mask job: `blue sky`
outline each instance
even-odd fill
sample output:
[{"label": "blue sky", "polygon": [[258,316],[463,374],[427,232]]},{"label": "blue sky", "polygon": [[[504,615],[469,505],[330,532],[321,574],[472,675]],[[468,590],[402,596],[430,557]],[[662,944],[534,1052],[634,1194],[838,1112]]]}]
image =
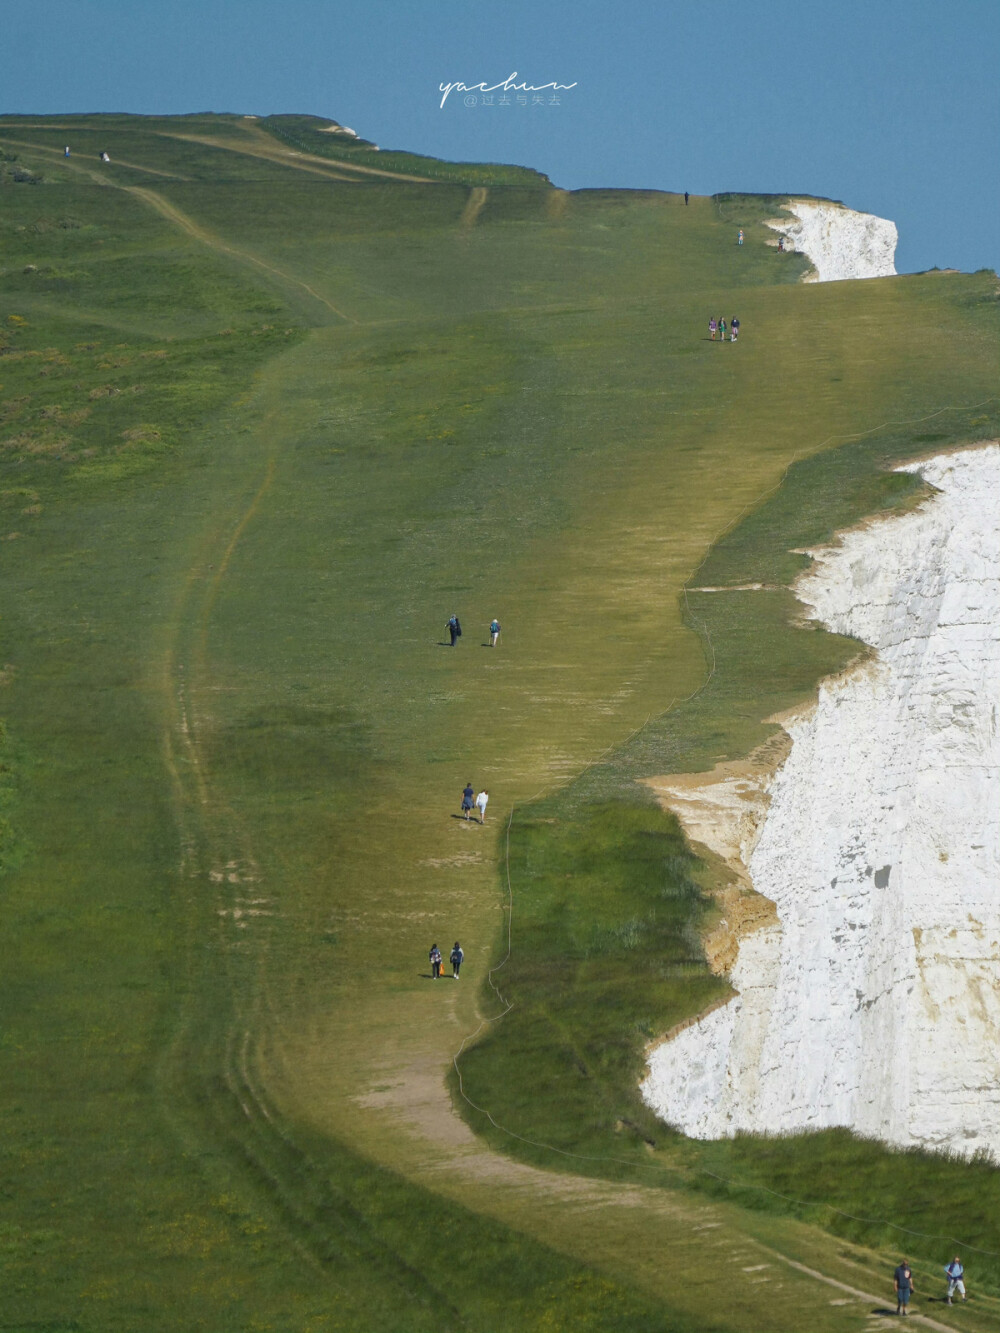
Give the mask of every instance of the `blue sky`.
[{"label": "blue sky", "polygon": [[[622,0],[617,4],[571,0],[358,0],[155,0],[6,0],[0,109],[5,112],[122,111],[168,113],[201,110],[252,112],[302,111],[336,118],[380,144],[466,160],[501,160],[535,166],[565,188],[601,186],[823,194],[896,220],[900,233],[898,269],[1000,267],[1000,4],[995,0],[832,0],[801,4],[718,0]],[[441,82],[498,83],[515,70],[530,83],[578,83],[556,105],[467,106],[456,93],[439,109]]]}]

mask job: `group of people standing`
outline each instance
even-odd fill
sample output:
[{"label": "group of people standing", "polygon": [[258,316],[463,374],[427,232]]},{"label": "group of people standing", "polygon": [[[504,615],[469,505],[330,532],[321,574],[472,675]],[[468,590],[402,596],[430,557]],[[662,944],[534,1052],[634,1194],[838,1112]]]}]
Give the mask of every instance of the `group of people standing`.
[{"label": "group of people standing", "polygon": [[[727,325],[724,318],[717,319],[713,317],[709,321],[709,330],[710,340],[715,341],[718,334],[721,341],[725,343],[727,331]],[[740,320],[733,315],[728,327],[732,344],[737,341],[740,327]]]}]

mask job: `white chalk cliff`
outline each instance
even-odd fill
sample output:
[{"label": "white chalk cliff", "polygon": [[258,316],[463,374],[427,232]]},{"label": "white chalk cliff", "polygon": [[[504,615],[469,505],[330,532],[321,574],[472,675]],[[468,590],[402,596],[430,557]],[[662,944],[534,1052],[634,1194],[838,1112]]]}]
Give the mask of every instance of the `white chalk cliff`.
[{"label": "white chalk cliff", "polygon": [[804,253],[813,264],[813,271],[806,275],[805,281],[830,281],[895,276],[894,258],[898,235],[895,223],[877,216],[852,210],[831,202],[800,199],[792,199],[786,206],[794,220],[778,219],[766,224],[784,235],[786,248]]},{"label": "white chalk cliff", "polygon": [[[788,757],[754,800],[761,819],[736,836],[753,887],[776,905],[778,919],[743,937],[731,975],[737,997],[652,1051],[642,1096],[664,1119],[696,1138],[721,1137],[740,1131],[780,1133],[842,1125],[894,1144],[1000,1155],[1000,533],[1000,447],[993,443],[911,466],[938,490],[915,510],[849,531],[836,545],[819,551],[795,590],[810,614],[835,631],[857,637],[875,649],[869,659],[821,685],[817,701],[783,722],[793,741]],[[713,803],[722,819],[731,800]]]}]

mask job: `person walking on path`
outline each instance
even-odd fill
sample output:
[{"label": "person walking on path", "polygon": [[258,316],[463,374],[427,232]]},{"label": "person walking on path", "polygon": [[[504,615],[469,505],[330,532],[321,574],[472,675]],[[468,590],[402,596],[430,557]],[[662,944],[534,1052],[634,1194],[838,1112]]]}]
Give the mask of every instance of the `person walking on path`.
[{"label": "person walking on path", "polygon": [[486,809],[489,798],[489,792],[483,789],[478,795],[475,802],[476,806],[479,810],[480,814],[480,823],[485,824]]},{"label": "person walking on path", "polygon": [[463,791],[461,808],[464,814],[467,821],[474,804],[474,790],[470,782],[467,784]]},{"label": "person walking on path", "polygon": [[740,322],[738,318],[734,316],[730,322],[731,338],[731,342],[734,343],[737,341],[739,332]]},{"label": "person walking on path", "polygon": [[948,1285],[946,1301],[949,1305],[953,1304],[953,1296],[956,1290],[960,1293],[962,1301],[966,1301],[966,1290],[964,1282],[964,1268],[957,1254],[951,1263],[944,1268],[948,1279]]},{"label": "person walking on path", "polygon": [[446,624],[446,628],[450,634],[450,646],[455,646],[456,641],[462,634],[461,626],[457,615],[452,615]]},{"label": "person walking on path", "polygon": [[896,1269],[894,1275],[894,1285],[897,1301],[897,1315],[907,1316],[908,1312],[907,1308],[914,1290],[912,1271],[905,1257]]},{"label": "person walking on path", "polygon": [[744,233],[741,227],[738,232],[738,245],[741,246],[744,244]]},{"label": "person walking on path", "polygon": [[442,955],[436,943],[433,944],[429,953],[429,958],[432,970],[432,979],[438,979],[442,974]]},{"label": "person walking on path", "polygon": [[711,340],[715,342],[717,329],[717,323],[714,317],[709,319],[709,331]]},{"label": "person walking on path", "polygon": [[501,631],[501,624],[495,617],[491,622],[489,629],[490,635],[490,646],[495,647],[499,639]]},{"label": "person walking on path", "polygon": [[450,960],[453,970],[452,975],[454,979],[459,979],[461,965],[464,959],[464,953],[458,941],[456,941],[450,955]]},{"label": "person walking on path", "polygon": [[721,341],[724,343],[726,339],[726,324],[724,318],[720,318],[719,323],[719,329]]}]

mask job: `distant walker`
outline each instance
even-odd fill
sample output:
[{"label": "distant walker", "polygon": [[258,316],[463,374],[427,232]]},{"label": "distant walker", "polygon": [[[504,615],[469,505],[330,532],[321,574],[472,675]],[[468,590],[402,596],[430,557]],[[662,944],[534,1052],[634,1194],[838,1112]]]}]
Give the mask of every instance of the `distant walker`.
[{"label": "distant walker", "polygon": [[450,955],[450,960],[453,970],[452,974],[454,979],[459,979],[461,965],[464,959],[464,953],[458,941],[456,941]]}]

